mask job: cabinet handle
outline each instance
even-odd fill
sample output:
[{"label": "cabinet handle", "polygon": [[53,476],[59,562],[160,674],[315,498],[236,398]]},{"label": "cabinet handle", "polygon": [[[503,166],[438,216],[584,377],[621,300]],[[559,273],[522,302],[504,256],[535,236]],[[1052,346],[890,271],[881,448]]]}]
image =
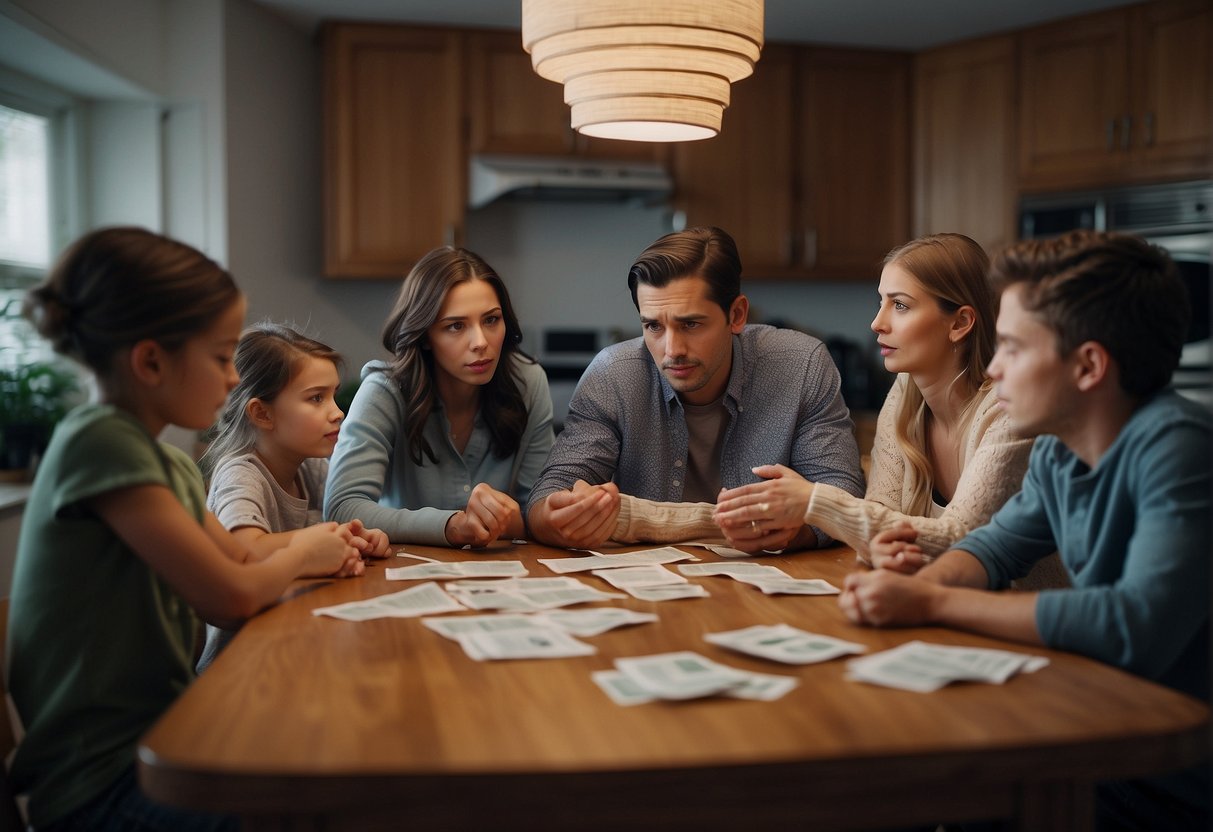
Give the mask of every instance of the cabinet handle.
[{"label": "cabinet handle", "polygon": [[1111,118],[1107,121],[1106,128],[1106,138],[1107,150],[1111,151],[1115,150],[1115,142],[1116,122],[1116,118]]},{"label": "cabinet handle", "polygon": [[443,241],[443,246],[454,247],[456,244],[456,232],[454,224],[448,224],[444,226]]},{"label": "cabinet handle", "polygon": [[795,233],[792,231],[788,231],[785,236],[785,256],[784,261],[787,266],[794,266],[796,262],[795,255]]},{"label": "cabinet handle", "polygon": [[818,255],[818,233],[816,228],[805,229],[804,236],[804,261],[806,266],[811,269],[816,266]]},{"label": "cabinet handle", "polygon": [[1122,119],[1121,149],[1126,151],[1130,149],[1131,135],[1132,119],[1130,115],[1124,115]]},{"label": "cabinet handle", "polygon": [[1153,111],[1148,111],[1144,117],[1145,141],[1145,146],[1149,147],[1153,146],[1155,140],[1154,129],[1154,121],[1155,117]]}]

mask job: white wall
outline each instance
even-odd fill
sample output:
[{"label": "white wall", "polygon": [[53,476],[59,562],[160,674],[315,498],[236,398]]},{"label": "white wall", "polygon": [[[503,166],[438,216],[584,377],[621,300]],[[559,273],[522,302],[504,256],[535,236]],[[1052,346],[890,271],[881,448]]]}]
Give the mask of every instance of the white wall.
[{"label": "white wall", "polygon": [[133,224],[156,229],[161,228],[163,215],[161,177],[160,107],[154,103],[117,101],[92,103],[87,108],[87,133],[89,184],[87,216],[91,225]]}]

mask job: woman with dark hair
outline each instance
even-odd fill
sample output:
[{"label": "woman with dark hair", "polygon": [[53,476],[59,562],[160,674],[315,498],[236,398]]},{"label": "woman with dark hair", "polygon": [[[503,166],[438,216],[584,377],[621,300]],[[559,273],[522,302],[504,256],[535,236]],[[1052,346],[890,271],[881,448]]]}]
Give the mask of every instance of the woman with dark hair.
[{"label": "woman with dark hair", "polygon": [[761,466],[754,471],[767,482],[722,491],[717,503],[717,521],[726,535],[745,532],[748,525],[789,521],[813,524],[855,549],[861,559],[879,567],[912,571],[987,520],[1021,485],[1032,441],[1014,436],[985,370],[995,351],[996,298],[986,276],[990,261],[980,245],[962,234],[942,233],[911,240],[887,254],[879,284],[880,306],[871,324],[887,370],[898,374],[879,416],[866,495],[862,499],[825,484],[808,482],[783,466]]},{"label": "woman with dark hair", "polygon": [[500,537],[520,537],[525,531],[519,503],[524,502],[553,444],[551,399],[544,370],[519,350],[520,328],[504,284],[494,270],[477,255],[464,249],[445,247],[428,252],[410,271],[384,327],[383,342],[393,359],[368,363],[332,456],[325,498],[325,517],[345,522],[356,518],[387,533],[391,541],[454,546],[483,546]]}]

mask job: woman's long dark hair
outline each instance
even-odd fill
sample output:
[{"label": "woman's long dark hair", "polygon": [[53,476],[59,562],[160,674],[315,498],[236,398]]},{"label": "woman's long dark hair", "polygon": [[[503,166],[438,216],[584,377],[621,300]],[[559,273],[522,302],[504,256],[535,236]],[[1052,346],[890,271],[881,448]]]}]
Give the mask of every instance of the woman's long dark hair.
[{"label": "woman's long dark hair", "polygon": [[462,248],[442,247],[429,252],[416,264],[405,279],[395,305],[384,326],[382,340],[385,347],[393,356],[387,372],[402,392],[406,401],[405,432],[409,456],[415,465],[423,465],[423,455],[436,464],[438,459],[422,432],[435,405],[434,360],[427,342],[428,329],[438,318],[443,303],[454,286],[473,280],[484,280],[494,288],[500,306],[506,331],[494,376],[481,388],[479,407],[491,435],[491,447],[495,457],[506,458],[517,452],[529,417],[516,374],[516,360],[533,361],[519,349],[521,330],[504,283],[492,268],[475,253]]}]

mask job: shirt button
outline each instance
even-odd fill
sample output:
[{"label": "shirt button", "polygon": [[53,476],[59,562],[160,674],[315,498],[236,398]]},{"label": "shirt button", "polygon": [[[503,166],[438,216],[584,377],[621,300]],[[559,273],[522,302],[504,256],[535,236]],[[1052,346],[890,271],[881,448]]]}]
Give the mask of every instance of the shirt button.
[{"label": "shirt button", "polygon": [[683,464],[681,460],[676,460],[674,463],[674,467],[678,468],[682,467]]},{"label": "shirt button", "polygon": [[678,480],[674,480],[673,479],[672,484],[675,488],[680,486],[680,482]]},{"label": "shirt button", "polygon": [[470,485],[464,485],[463,489],[465,493],[470,491],[471,490]]}]

